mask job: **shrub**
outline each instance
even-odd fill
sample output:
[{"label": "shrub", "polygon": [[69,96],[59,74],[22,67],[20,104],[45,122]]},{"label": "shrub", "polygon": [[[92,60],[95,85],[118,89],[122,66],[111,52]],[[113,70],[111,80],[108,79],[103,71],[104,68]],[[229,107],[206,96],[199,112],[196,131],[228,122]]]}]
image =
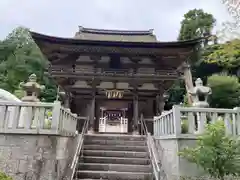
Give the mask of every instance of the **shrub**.
[{"label": "shrub", "polygon": [[9,176],[8,176],[4,173],[0,172],[0,180],[14,180]]},{"label": "shrub", "polygon": [[206,130],[203,135],[198,138],[197,142],[197,146],[193,148],[185,148],[183,151],[179,152],[179,155],[196,164],[204,169],[211,177],[216,178],[223,180],[225,176],[231,175],[232,176],[236,176],[240,175],[240,145],[239,140],[233,138],[233,137],[225,135],[225,129],[223,121],[217,121],[216,123],[207,125]]},{"label": "shrub", "polygon": [[237,77],[233,76],[228,76],[225,74],[222,74],[218,75],[213,75],[208,78],[208,84],[212,89],[212,95],[211,95],[209,100],[210,104],[211,107],[222,108],[232,108],[240,106],[240,84]]}]

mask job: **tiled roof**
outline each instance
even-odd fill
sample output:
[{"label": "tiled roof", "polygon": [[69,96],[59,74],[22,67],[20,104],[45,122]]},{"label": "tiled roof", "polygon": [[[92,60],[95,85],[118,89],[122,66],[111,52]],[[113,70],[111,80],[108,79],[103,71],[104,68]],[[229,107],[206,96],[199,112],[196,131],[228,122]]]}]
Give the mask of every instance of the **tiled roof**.
[{"label": "tiled roof", "polygon": [[113,30],[99,29],[85,28],[81,26],[80,25],[79,29],[74,38],[77,39],[86,40],[113,41],[132,42],[157,42],[156,36],[153,34],[153,30],[139,31],[118,30]]}]

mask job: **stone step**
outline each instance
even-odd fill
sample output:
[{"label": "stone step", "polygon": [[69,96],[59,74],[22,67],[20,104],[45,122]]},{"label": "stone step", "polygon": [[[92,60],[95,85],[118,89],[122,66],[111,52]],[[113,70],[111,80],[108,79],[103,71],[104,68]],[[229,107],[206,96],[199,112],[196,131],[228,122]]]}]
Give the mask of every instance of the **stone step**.
[{"label": "stone step", "polygon": [[108,164],[90,163],[83,163],[78,165],[78,169],[83,170],[100,171],[109,171],[126,172],[144,172],[148,173],[151,172],[151,165],[136,165],[118,164]]},{"label": "stone step", "polygon": [[76,176],[78,178],[84,178],[101,179],[118,180],[147,180],[151,178],[151,173],[135,172],[124,172],[106,171],[86,171],[80,170],[82,171],[77,171]]},{"label": "stone step", "polygon": [[118,151],[129,151],[142,152],[146,152],[147,150],[147,146],[133,146],[117,145],[85,145],[85,143],[83,147],[85,151],[86,150],[103,150],[112,151],[110,150],[115,151],[113,150]]},{"label": "stone step", "polygon": [[[95,179],[89,178],[91,179],[87,178],[81,179],[83,178],[79,179],[78,177],[78,180],[108,180],[106,179],[101,179],[103,178],[99,179]],[[75,178],[73,179],[75,180]]]},{"label": "stone step", "polygon": [[148,153],[146,152],[142,152],[126,151],[115,151],[99,150],[84,150],[83,153],[84,156],[90,156],[107,157],[118,157],[135,158],[148,158]]},{"label": "stone step", "polygon": [[105,157],[89,156],[84,156],[83,158],[83,162],[86,163],[96,163],[113,164],[124,164],[141,165],[148,165],[150,164],[150,160],[146,158],[128,158],[112,157]]},{"label": "stone step", "polygon": [[[91,179],[87,178],[83,178],[85,179],[77,179],[80,180],[108,180],[106,179],[101,179],[103,178],[99,179],[95,179],[89,178]],[[74,180],[75,180],[75,179],[74,178]]]},{"label": "stone step", "polygon": [[97,139],[93,139],[89,138],[89,139],[84,140],[84,144],[88,145],[92,144],[97,145],[119,145],[134,146],[145,146],[146,144],[146,142],[144,141],[137,141],[121,140],[113,140],[99,139],[101,140]]},{"label": "stone step", "polygon": [[136,141],[145,141],[146,139],[146,137],[141,135],[129,135],[113,134],[93,134],[89,135],[91,134],[86,134],[85,137],[86,140],[90,139],[101,140],[121,140]]}]

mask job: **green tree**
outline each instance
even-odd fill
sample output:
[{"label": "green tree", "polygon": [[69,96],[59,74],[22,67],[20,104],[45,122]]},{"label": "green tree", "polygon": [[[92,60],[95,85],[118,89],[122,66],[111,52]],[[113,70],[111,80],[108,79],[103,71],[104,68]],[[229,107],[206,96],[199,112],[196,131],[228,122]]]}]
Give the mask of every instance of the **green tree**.
[{"label": "green tree", "polygon": [[47,102],[51,102],[55,99],[56,95],[56,87],[55,83],[44,74],[44,72],[48,65],[48,61],[45,59],[37,46],[31,37],[29,30],[23,27],[18,27],[11,32],[0,44],[1,48],[0,49],[0,87],[12,93],[19,89],[19,83],[28,79],[28,76],[33,73],[37,75],[39,83],[45,85],[46,87],[45,91],[40,96],[45,99]]},{"label": "green tree", "polygon": [[222,44],[218,44],[210,46],[207,48],[205,50],[203,54],[204,61],[210,64],[216,64],[225,69],[225,71],[231,71],[231,69],[238,68],[240,67],[240,39],[235,39],[233,40]]},{"label": "green tree", "polygon": [[240,106],[240,84],[237,77],[235,76],[228,76],[224,74],[216,75],[218,74],[214,75],[213,75],[208,78],[208,84],[212,89],[212,94],[209,100],[211,107],[218,108],[233,108],[239,106]]},{"label": "green tree", "polygon": [[208,34],[210,35],[214,26],[216,21],[212,14],[207,13],[205,12],[201,9],[193,9],[184,14],[184,18],[181,22],[181,27],[180,32],[178,38],[178,40],[189,40],[197,38],[202,37],[206,34]]},{"label": "green tree", "polygon": [[203,134],[198,138],[196,147],[192,148],[186,148],[179,153],[180,156],[185,158],[189,161],[195,163],[209,173],[210,176],[218,179],[223,180],[225,176],[231,175],[232,176],[240,176],[240,145],[238,140],[225,134],[225,129],[223,121],[217,121],[216,123],[207,125],[206,130]]},{"label": "green tree", "polygon": [[[193,9],[184,14],[183,20],[181,21],[181,25],[180,32],[178,36],[178,40],[189,40],[197,38],[202,37],[206,34],[211,34],[216,21],[212,14],[207,13],[205,12],[201,9]],[[183,101],[184,96],[187,92],[186,91],[185,84],[192,84],[192,82],[186,82],[185,80],[185,83],[181,81],[182,82],[176,82],[169,91],[169,101],[167,102],[167,106],[174,104],[178,104]],[[190,63],[192,68],[193,74],[193,75],[197,75],[198,78],[200,74],[201,75],[205,76],[204,71],[205,70],[198,70],[198,68],[201,63],[198,63],[201,58],[200,57],[201,46],[199,45],[200,46],[196,47],[195,51],[190,58],[188,63]]]}]

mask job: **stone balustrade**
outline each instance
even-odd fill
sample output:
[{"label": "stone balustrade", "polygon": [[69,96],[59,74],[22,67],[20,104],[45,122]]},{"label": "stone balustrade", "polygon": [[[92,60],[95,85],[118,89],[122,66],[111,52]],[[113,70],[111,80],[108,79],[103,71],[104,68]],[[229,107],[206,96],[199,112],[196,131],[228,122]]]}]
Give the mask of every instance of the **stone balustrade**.
[{"label": "stone balustrade", "polygon": [[229,134],[236,135],[240,135],[240,108],[228,109],[208,108],[186,107],[177,106],[173,106],[173,109],[167,112],[163,112],[161,116],[154,117],[154,136],[167,136],[171,135],[190,134],[200,134],[205,130],[206,124],[214,122],[218,120],[223,120],[225,125],[226,131]]},{"label": "stone balustrade", "polygon": [[68,109],[61,107],[61,102],[57,101],[53,103],[31,102],[12,102],[0,101],[0,133],[7,133],[30,134],[47,134],[58,135],[71,136],[75,134],[77,121],[78,118],[76,114],[74,114]]}]

